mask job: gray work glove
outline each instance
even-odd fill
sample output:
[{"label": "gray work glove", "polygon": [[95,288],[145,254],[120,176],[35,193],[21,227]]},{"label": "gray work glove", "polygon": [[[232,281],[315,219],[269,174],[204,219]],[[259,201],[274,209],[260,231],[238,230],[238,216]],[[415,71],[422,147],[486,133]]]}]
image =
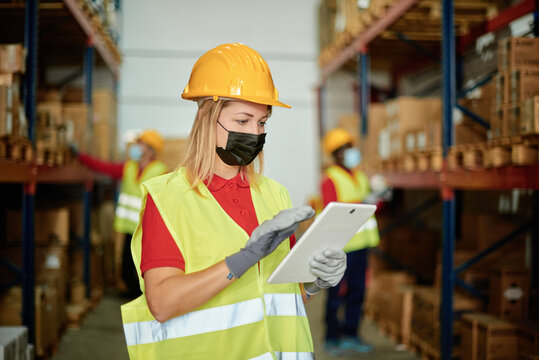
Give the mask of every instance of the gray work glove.
[{"label": "gray work glove", "polygon": [[324,289],[335,286],[340,282],[345,272],[347,265],[345,252],[340,249],[326,249],[313,257],[310,264],[312,273],[318,277],[314,282],[304,284],[305,291],[310,295],[313,295],[320,291],[320,289]]},{"label": "gray work glove", "polygon": [[302,206],[302,207],[287,209],[281,211],[271,219],[263,222],[252,233],[251,237],[240,251],[230,256],[225,259],[227,265],[231,272],[236,278],[240,278],[248,269],[275,250],[284,240],[292,235],[296,230],[301,222],[314,216],[315,212],[310,206]]}]

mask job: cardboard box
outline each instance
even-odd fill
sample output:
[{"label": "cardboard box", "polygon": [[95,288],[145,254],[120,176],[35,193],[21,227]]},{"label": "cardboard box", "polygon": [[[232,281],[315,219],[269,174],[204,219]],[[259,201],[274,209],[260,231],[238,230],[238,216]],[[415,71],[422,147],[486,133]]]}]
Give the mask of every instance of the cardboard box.
[{"label": "cardboard box", "polygon": [[[69,212],[66,207],[53,209],[43,210],[37,210],[35,213],[35,242],[38,244],[46,244],[69,245]],[[22,239],[22,213],[19,211],[8,211],[6,222],[6,239],[8,243],[20,243]]]},{"label": "cardboard box", "polygon": [[512,37],[500,41],[498,45],[498,70],[501,71],[523,66],[530,66],[539,67],[539,39],[531,37]]},{"label": "cardboard box", "polygon": [[86,287],[84,283],[79,280],[75,280],[71,282],[70,287],[70,303],[75,304],[80,304],[84,302],[86,298]]},{"label": "cardboard box", "polygon": [[506,92],[505,99],[506,103],[518,103],[532,97],[539,95],[539,67],[537,68],[522,67],[509,71],[507,75],[505,88],[507,93]]},{"label": "cardboard box", "polygon": [[2,83],[2,78],[6,75],[0,74],[0,132],[0,136],[7,135],[14,135],[27,137],[27,124],[22,121],[20,112],[23,111],[22,108],[20,94],[20,76],[8,74],[9,79],[6,83]]},{"label": "cardboard box", "polygon": [[[57,295],[53,289],[48,288],[41,286],[35,286],[35,352],[37,356],[42,356],[46,354],[46,350],[49,346],[58,336],[57,310],[55,306]],[[22,290],[20,286],[11,287],[8,292],[0,296],[0,325],[15,326],[20,326],[22,322],[21,314],[22,310]]]},{"label": "cardboard box", "polygon": [[[440,329],[441,327],[439,318],[441,302],[441,292],[439,289],[424,287],[414,287],[412,318],[411,328],[413,333],[436,349],[440,350]],[[464,313],[480,310],[481,304],[478,300],[465,297],[459,294],[455,294],[453,304],[454,317],[453,330],[453,341],[457,349],[460,345],[461,335],[461,327],[460,316]]]},{"label": "cardboard box", "polygon": [[506,100],[507,92],[506,88],[507,76],[507,72],[503,72],[496,74],[493,78],[492,100],[491,107],[500,107],[506,104]]},{"label": "cardboard box", "polygon": [[12,109],[7,105],[11,102],[9,98],[10,91],[7,86],[0,85],[0,136],[8,135],[7,123],[8,113]]},{"label": "cardboard box", "polygon": [[436,264],[436,252],[440,243],[440,234],[435,231],[430,231],[426,229],[417,230],[407,227],[403,227],[387,236],[389,242],[387,252],[390,256],[396,259],[404,265],[412,269],[425,280],[431,281],[433,280]]},{"label": "cardboard box", "polygon": [[498,316],[503,319],[510,320],[527,320],[529,303],[530,281],[530,273],[528,268],[522,267],[504,267],[493,273],[491,278],[489,304],[489,312]]},{"label": "cardboard box", "polygon": [[61,102],[52,101],[54,102],[42,102],[38,103],[37,108],[37,115],[39,119],[38,127],[45,127],[64,124],[63,117],[62,108],[63,106]]},{"label": "cardboard box", "polygon": [[506,107],[502,106],[498,106],[491,109],[491,114],[490,118],[491,124],[491,139],[494,139],[507,136],[508,134],[508,129],[505,127],[506,123],[504,120],[506,117]]},{"label": "cardboard box", "polygon": [[511,323],[503,320],[491,317],[483,317],[478,319],[477,324],[477,359],[494,360],[508,360],[515,359],[518,354],[518,338],[517,333],[518,329],[517,325]]},{"label": "cardboard box", "polygon": [[[473,249],[482,250],[494,244],[515,230],[518,226],[522,224],[522,218],[516,215],[509,215],[490,212],[464,212],[461,217],[461,242],[459,246],[464,249]],[[519,239],[515,239],[514,243],[524,239],[526,235],[521,235]]]},{"label": "cardboard box", "polygon": [[481,125],[470,120],[466,120],[462,123],[455,126],[455,145],[473,144],[478,143],[482,143],[487,141],[487,129],[482,126]]},{"label": "cardboard box", "polygon": [[509,104],[506,108],[504,119],[504,126],[507,130],[507,135],[510,136],[520,135],[521,109],[520,104]]},{"label": "cardboard box", "polygon": [[80,103],[64,103],[62,107],[62,114],[63,120],[67,128],[67,138],[68,142],[74,142],[78,147],[80,152],[89,153],[90,151],[90,140],[91,138],[88,126],[88,108],[86,104]]},{"label": "cardboard box", "polygon": [[97,88],[92,92],[93,100],[93,135],[95,155],[104,160],[111,160],[115,158],[117,145],[117,101],[115,93],[111,89],[103,88]]},{"label": "cardboard box", "polygon": [[519,354],[519,360],[539,360],[539,355],[535,355]]},{"label": "cardboard box", "polygon": [[481,359],[490,360],[508,360],[517,358],[517,331],[518,327],[514,324],[508,322],[497,318],[491,315],[482,313],[470,313],[462,316],[462,331],[461,356],[461,360],[477,360]]},{"label": "cardboard box", "polygon": [[535,355],[539,356],[539,323],[528,321],[524,321],[526,322],[519,323],[518,338],[519,353],[526,355]]},{"label": "cardboard box", "polygon": [[535,134],[539,133],[539,96],[535,96],[523,101],[521,104],[520,133],[523,134]]},{"label": "cardboard box", "polygon": [[23,44],[6,44],[4,45],[0,45],[0,73],[25,73],[25,60],[26,52],[22,45]]},{"label": "cardboard box", "polygon": [[[66,246],[56,245],[39,245],[35,247],[35,264],[36,282],[44,280],[48,273],[67,275],[69,270],[69,264],[68,249]],[[17,266],[22,266],[22,251],[20,245],[7,244],[0,247],[0,256]],[[6,267],[0,267],[0,277],[5,280],[15,280],[15,273]],[[54,275],[58,277],[60,275]]]}]

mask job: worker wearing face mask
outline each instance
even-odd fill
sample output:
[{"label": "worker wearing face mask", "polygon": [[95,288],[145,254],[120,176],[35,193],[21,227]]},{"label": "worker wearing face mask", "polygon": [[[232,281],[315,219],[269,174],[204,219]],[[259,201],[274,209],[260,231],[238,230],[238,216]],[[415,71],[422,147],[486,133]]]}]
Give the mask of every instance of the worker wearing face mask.
[{"label": "worker wearing face mask", "polygon": [[114,230],[119,233],[124,234],[124,242],[122,254],[121,276],[127,288],[126,295],[131,298],[137,297],[140,293],[137,273],[132,261],[130,247],[132,236],[138,224],[141,205],[141,196],[140,184],[145,181],[157,176],[164,174],[168,171],[167,166],[156,158],[163,148],[164,141],[159,132],[152,130],[146,130],[137,138],[135,143],[130,146],[128,151],[129,159],[124,162],[107,162],[94,158],[87,154],[79,153],[75,147],[71,147],[81,163],[93,170],[109,176],[116,180],[121,180],[121,187],[114,222]]},{"label": "worker wearing face mask", "polygon": [[[330,355],[339,355],[346,351],[367,352],[372,351],[372,346],[361,340],[358,333],[365,290],[365,276],[367,265],[368,248],[377,246],[379,242],[379,235],[376,221],[373,215],[343,249],[347,254],[347,269],[339,287],[329,288],[326,309],[326,320],[327,330],[324,348]],[[321,187],[322,198],[324,206],[333,201],[352,203],[370,203],[372,198],[369,184],[369,180],[365,174],[357,168],[361,161],[361,152],[353,146],[353,138],[349,132],[341,128],[334,128],[327,133],[323,140],[323,146],[326,153],[332,156],[334,164],[327,169]],[[345,305],[345,321],[339,321],[337,314],[340,305]]]},{"label": "worker wearing face mask", "polygon": [[274,107],[291,108],[280,100],[267,64],[258,52],[243,44],[221,44],[202,55],[193,67],[189,81],[182,94],[183,99],[196,101],[198,107],[189,137],[185,159],[175,172],[149,180],[142,185],[144,197],[141,221],[133,237],[132,251],[139,275],[142,296],[122,306],[125,337],[130,359],[275,359],[314,359],[314,350],[307,316],[303,301],[321,290],[338,284],[345,271],[347,255],[341,250],[328,248],[316,254],[309,263],[311,272],[317,277],[313,283],[268,284],[267,279],[295,244],[294,233],[302,222],[314,216],[314,210],[308,206],[292,207],[290,195],[284,186],[263,175],[263,146],[267,135],[266,125]]}]

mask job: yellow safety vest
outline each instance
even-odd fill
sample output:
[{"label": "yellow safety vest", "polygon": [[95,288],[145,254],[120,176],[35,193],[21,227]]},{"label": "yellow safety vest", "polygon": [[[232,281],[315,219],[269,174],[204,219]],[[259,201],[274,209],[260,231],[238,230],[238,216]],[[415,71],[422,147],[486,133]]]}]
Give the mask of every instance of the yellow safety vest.
[{"label": "yellow safety vest", "polygon": [[120,233],[133,234],[139,221],[139,217],[142,199],[141,195],[140,184],[147,180],[163,174],[167,172],[167,166],[160,161],[154,161],[146,166],[138,178],[139,170],[138,162],[129,159],[124,165],[121,187],[115,214],[114,227],[115,231]]},{"label": "yellow safety vest", "polygon": [[[237,280],[209,301],[191,312],[161,323],[155,320],[148,307],[144,294],[135,300],[122,306],[122,315],[130,359],[293,359],[314,359],[312,339],[299,285],[295,283],[285,284],[268,284],[267,279],[291,248],[287,239],[271,254],[261,260],[258,266],[253,266]],[[150,194],[185,260],[185,273],[188,274],[208,268],[244,247],[249,236],[223,209],[204,185],[199,186],[203,196],[197,195],[186,179],[184,167],[175,172],[149,180],[142,185],[143,195]],[[251,196],[259,223],[271,218],[280,211],[291,206],[289,194],[283,186],[265,177],[260,180],[258,189],[251,188]],[[141,288],[144,293],[144,283],[140,273],[142,227],[139,225],[133,237],[132,252],[138,273]]]},{"label": "yellow safety vest", "polygon": [[[366,175],[361,171],[357,170],[353,171],[353,176],[340,166],[334,165],[326,169],[326,174],[333,182],[335,186],[337,195],[337,201],[349,203],[358,203],[363,201],[366,196],[370,193],[369,181]],[[350,240],[344,248],[345,253],[370,247],[374,247],[378,245],[380,241],[376,219],[374,214],[360,229],[356,235]]]}]

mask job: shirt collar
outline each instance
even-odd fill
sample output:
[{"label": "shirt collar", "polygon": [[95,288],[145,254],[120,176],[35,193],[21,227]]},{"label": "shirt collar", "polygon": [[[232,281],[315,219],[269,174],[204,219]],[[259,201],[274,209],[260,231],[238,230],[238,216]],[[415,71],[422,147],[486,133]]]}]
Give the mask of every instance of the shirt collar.
[{"label": "shirt collar", "polygon": [[207,183],[207,181],[204,182],[210,191],[218,191],[226,185],[230,183],[235,184],[240,187],[248,187],[250,186],[247,180],[245,178],[245,174],[242,179],[242,172],[238,172],[236,176],[228,180],[221,177],[215,174],[213,175],[212,180],[210,184]]}]

